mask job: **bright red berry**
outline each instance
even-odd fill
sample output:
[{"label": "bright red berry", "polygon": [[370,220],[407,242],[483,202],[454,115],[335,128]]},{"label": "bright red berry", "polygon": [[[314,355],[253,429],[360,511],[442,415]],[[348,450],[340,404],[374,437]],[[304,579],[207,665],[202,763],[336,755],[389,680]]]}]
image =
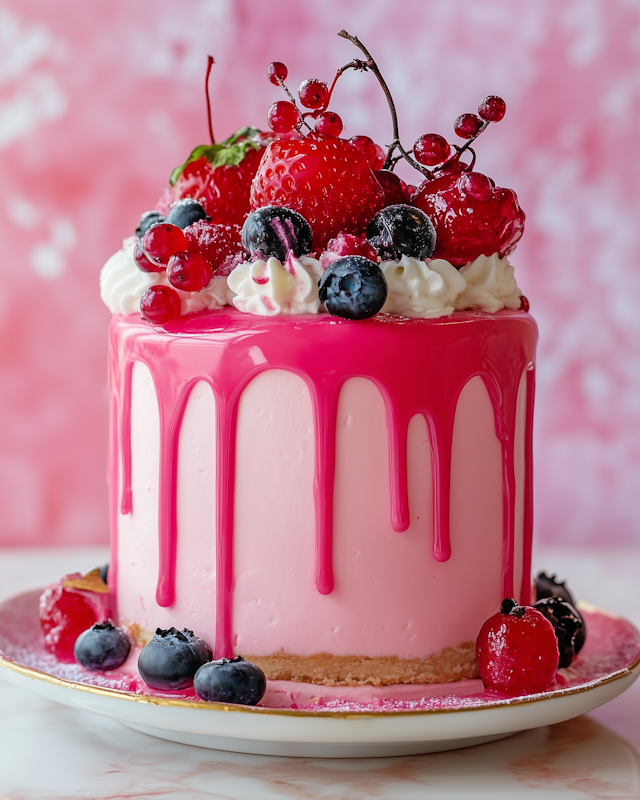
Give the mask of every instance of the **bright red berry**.
[{"label": "bright red berry", "polygon": [[502,602],[501,611],[487,620],[482,627],[476,642],[476,653],[480,675],[486,688],[513,696],[539,693],[551,690],[555,682],[559,659],[558,641],[552,623],[538,611],[530,606],[518,606],[514,600],[506,599]]},{"label": "bright red berry", "polygon": [[180,297],[174,289],[163,285],[154,285],[145,291],[140,302],[140,309],[143,318],[154,324],[164,324],[180,316]]},{"label": "bright red berry", "polygon": [[174,225],[167,223],[161,223],[150,228],[144,235],[142,241],[142,245],[144,252],[148,259],[158,264],[166,265],[173,254],[187,249],[187,242],[182,229]]},{"label": "bright red berry", "polygon": [[241,242],[241,230],[239,226],[221,225],[201,220],[185,229],[185,235],[189,243],[189,250],[201,253],[211,265],[213,274],[228,275],[244,258]]},{"label": "bright red berry", "polygon": [[484,202],[490,198],[492,194],[492,185],[490,179],[481,173],[477,172],[469,172],[462,175],[458,180],[458,187],[463,194],[479,202]]},{"label": "bright red berry", "polygon": [[189,292],[197,292],[205,288],[211,280],[212,274],[212,267],[209,262],[201,253],[192,251],[184,251],[171,257],[167,266],[167,278],[173,287]]},{"label": "bright red berry", "polygon": [[467,139],[476,135],[479,131],[483,124],[483,120],[475,114],[466,113],[459,116],[454,123],[454,130],[456,134],[462,138]]},{"label": "bright red berry", "polygon": [[364,235],[358,236],[341,232],[335,238],[330,240],[320,258],[321,264],[325,269],[332,263],[342,257],[353,255],[359,255],[377,264],[378,259],[378,255],[375,249]]},{"label": "bright red berry", "polygon": [[287,78],[288,72],[287,67],[281,62],[271,62],[267,68],[267,76],[269,81],[273,84],[277,86]]},{"label": "bright red berry", "polygon": [[267,121],[270,128],[277,133],[287,133],[293,130],[298,124],[300,120],[300,116],[298,111],[292,103],[288,101],[277,101],[270,106],[267,116]]},{"label": "bright red berry", "polygon": [[329,99],[329,95],[328,88],[326,83],[317,79],[307,79],[299,85],[298,92],[301,104],[305,107],[311,109],[316,109],[326,107]]},{"label": "bright red berry", "polygon": [[378,156],[375,143],[370,137],[362,135],[358,135],[350,138],[348,141],[363,152],[372,169],[379,169],[379,167],[371,166],[377,162]]},{"label": "bright red berry", "polygon": [[417,139],[413,147],[413,152],[416,159],[419,163],[428,166],[434,166],[443,163],[449,156],[451,152],[451,147],[445,138],[437,134],[424,134]]},{"label": "bright red berry", "polygon": [[520,301],[520,310],[527,312],[530,310],[530,304],[526,296],[522,295],[521,294]]},{"label": "bright red berry", "polygon": [[498,122],[502,120],[506,112],[506,103],[500,96],[486,96],[480,103],[478,107],[478,115],[484,120],[490,122]]},{"label": "bright red berry", "polygon": [[162,271],[165,269],[165,265],[152,262],[147,258],[142,245],[142,240],[138,240],[135,245],[133,253],[133,257],[137,267],[144,272],[153,273],[157,273]]},{"label": "bright red berry", "polygon": [[365,156],[359,149],[344,139],[311,135],[295,140],[277,139],[269,145],[252,185],[251,204],[253,209],[268,205],[284,206],[300,213],[310,224],[313,234],[314,250],[320,253],[329,241],[341,232],[363,235],[368,223],[384,205],[384,192],[372,172]]},{"label": "bright red berry", "polygon": [[377,144],[375,145],[376,151],[376,159],[371,162],[371,166],[372,170],[382,169],[383,166],[386,160],[386,155],[384,151],[381,146]]},{"label": "bright red berry", "polygon": [[321,136],[332,137],[338,137],[342,131],[343,127],[342,119],[340,117],[337,113],[330,111],[325,111],[319,115],[315,120],[315,132]]},{"label": "bright red berry", "polygon": [[374,173],[384,192],[385,198],[384,202],[385,206],[399,204],[404,204],[409,202],[409,197],[406,184],[394,173],[389,170],[375,170]]},{"label": "bright red berry", "polygon": [[48,586],[40,597],[39,608],[39,617],[45,640],[45,648],[63,662],[71,662],[75,660],[73,652],[75,642],[79,635],[98,621],[98,616],[92,604],[80,591],[62,587],[66,580],[83,579],[80,573],[67,574],[59,581]]}]

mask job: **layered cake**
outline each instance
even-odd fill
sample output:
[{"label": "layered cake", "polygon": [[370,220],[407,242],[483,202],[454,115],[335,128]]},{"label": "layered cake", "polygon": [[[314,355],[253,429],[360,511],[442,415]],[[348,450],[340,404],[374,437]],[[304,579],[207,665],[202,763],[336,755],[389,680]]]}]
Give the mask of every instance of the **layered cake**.
[{"label": "layered cake", "polygon": [[[505,112],[501,98],[485,97],[476,114],[463,114],[454,124],[462,144],[453,146],[436,134],[421,136],[410,155],[400,144],[393,106],[394,139],[386,154],[365,135],[341,139],[342,120],[328,108],[333,86],[311,79],[269,110],[270,134],[245,128],[223,143],[200,147],[172,174],[169,192],[101,271],[101,295],[113,314],[109,340],[111,556],[108,578],[111,615],[141,648],[157,629],[187,628],[210,644],[214,658],[241,656],[262,668],[269,679],[350,686],[445,682],[478,676],[474,643],[481,627],[507,597],[529,604],[532,515],[531,451],[536,329],[508,259],[525,225],[515,194],[474,170],[473,141]],[[400,157],[416,167],[417,186],[407,186],[392,170]],[[366,57],[345,66],[370,71],[385,84],[370,54],[352,37]],[[276,62],[267,71],[272,83],[286,87],[287,68]]]}]

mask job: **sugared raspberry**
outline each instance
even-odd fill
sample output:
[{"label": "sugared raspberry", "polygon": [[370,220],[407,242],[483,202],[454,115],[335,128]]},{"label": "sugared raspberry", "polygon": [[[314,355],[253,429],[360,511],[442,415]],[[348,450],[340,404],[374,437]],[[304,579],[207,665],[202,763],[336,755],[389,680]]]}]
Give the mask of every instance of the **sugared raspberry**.
[{"label": "sugared raspberry", "polygon": [[81,573],[72,573],[65,576],[57,582],[47,586],[40,598],[39,605],[39,617],[45,640],[45,648],[60,660],[66,662],[74,662],[74,645],[79,635],[99,620],[95,608],[80,591],[63,587],[64,581],[82,579]]},{"label": "sugared raspberry", "polygon": [[352,255],[359,255],[377,264],[378,256],[376,251],[369,241],[364,236],[358,236],[345,233],[339,233],[334,239],[330,240],[325,251],[322,254],[320,260],[322,265],[325,269],[331,264],[341,258]]},{"label": "sugared raspberry", "polygon": [[211,263],[213,274],[228,275],[244,258],[241,243],[241,226],[216,224],[204,221],[198,221],[184,230],[189,250],[199,252]]}]

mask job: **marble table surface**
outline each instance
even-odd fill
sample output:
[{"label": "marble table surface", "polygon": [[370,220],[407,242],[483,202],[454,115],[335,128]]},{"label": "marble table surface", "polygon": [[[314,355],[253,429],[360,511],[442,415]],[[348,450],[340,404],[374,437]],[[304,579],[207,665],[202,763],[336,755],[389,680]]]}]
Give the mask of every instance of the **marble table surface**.
[{"label": "marble table surface", "polygon": [[[262,800],[322,798],[360,800],[364,798],[413,799],[428,797],[466,800],[470,798],[575,798],[640,798],[640,680],[622,696],[594,712],[565,723],[529,731],[495,743],[439,754],[394,758],[333,760],[280,758],[226,753],[165,742],[134,732],[109,719],[76,711],[0,681],[0,798],[7,800],[154,798],[185,800],[189,798],[216,798],[227,800]],[[577,596],[625,615],[640,627],[640,584],[635,577],[640,563],[640,549],[564,550],[549,547],[536,550],[533,566],[555,572],[568,579]],[[0,601],[18,592],[41,586],[70,570],[87,570],[106,560],[106,549],[0,550]]]}]

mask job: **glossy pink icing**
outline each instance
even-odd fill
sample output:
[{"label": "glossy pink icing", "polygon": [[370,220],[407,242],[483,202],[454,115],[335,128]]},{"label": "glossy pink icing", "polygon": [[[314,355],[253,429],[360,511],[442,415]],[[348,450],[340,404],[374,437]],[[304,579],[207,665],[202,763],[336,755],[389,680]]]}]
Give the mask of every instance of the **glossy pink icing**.
[{"label": "glossy pink icing", "polygon": [[111,585],[116,586],[118,513],[129,516],[133,510],[131,484],[131,382],[134,362],[144,363],[150,372],[158,402],[159,425],[158,554],[157,605],[167,608],[175,602],[176,556],[178,543],[177,496],[179,438],[184,414],[193,387],[204,381],[215,395],[216,499],[215,505],[216,593],[215,655],[233,653],[233,548],[236,457],[236,425],[240,399],[249,383],[265,370],[285,370],[302,378],[310,394],[314,426],[315,584],[320,595],[331,595],[334,585],[334,479],[336,460],[336,419],[341,389],[350,378],[368,378],[382,395],[387,421],[390,485],[390,524],[400,536],[410,523],[407,466],[407,434],[412,418],[420,414],[426,422],[431,447],[433,495],[433,557],[442,564],[451,558],[449,524],[453,428],[458,398],[469,381],[479,375],[487,389],[493,410],[502,463],[502,595],[513,595],[516,501],[515,441],[518,391],[523,373],[527,382],[524,442],[524,481],[522,563],[519,599],[527,602],[530,588],[531,494],[531,425],[533,402],[533,362],[537,328],[531,317],[521,312],[455,314],[451,319],[411,320],[381,316],[357,324],[327,316],[259,318],[227,310],[187,318],[164,331],[132,318],[114,318],[111,330],[110,379],[113,421],[110,462],[111,511],[113,547]]}]

